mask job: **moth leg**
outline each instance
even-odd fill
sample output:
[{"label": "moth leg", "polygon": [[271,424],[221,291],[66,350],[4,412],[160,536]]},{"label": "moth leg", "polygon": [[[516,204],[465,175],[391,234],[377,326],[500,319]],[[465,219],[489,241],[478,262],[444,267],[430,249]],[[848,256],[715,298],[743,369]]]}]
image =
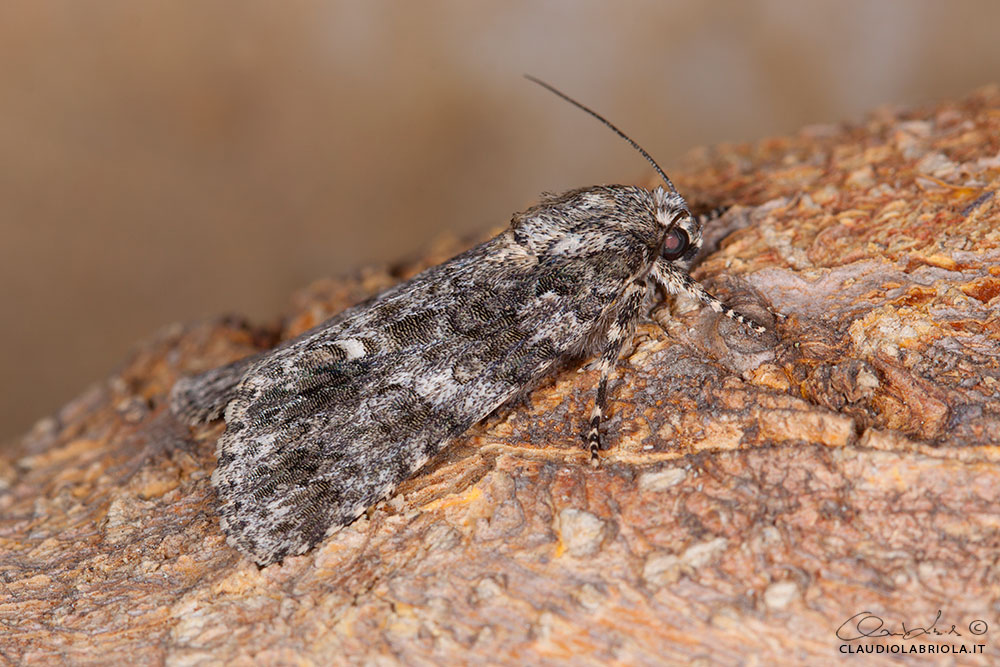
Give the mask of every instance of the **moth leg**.
[{"label": "moth leg", "polygon": [[699,228],[703,228],[707,224],[711,223],[720,218],[732,207],[729,205],[721,205],[696,216]]},{"label": "moth leg", "polygon": [[607,407],[607,389],[611,373],[615,366],[625,342],[630,339],[642,309],[648,287],[645,279],[631,282],[621,297],[621,305],[616,316],[607,328],[605,346],[600,359],[600,376],[595,403],[590,418],[590,429],[585,439],[589,446],[591,465],[596,465],[598,461],[598,451],[603,448],[600,437],[600,424]]},{"label": "moth leg", "polygon": [[703,302],[715,311],[724,315],[738,322],[756,333],[764,333],[767,329],[753,320],[734,310],[709,293],[702,285],[694,280],[686,273],[669,262],[661,258],[655,262],[650,274],[655,283],[668,293],[673,294],[686,294]]}]

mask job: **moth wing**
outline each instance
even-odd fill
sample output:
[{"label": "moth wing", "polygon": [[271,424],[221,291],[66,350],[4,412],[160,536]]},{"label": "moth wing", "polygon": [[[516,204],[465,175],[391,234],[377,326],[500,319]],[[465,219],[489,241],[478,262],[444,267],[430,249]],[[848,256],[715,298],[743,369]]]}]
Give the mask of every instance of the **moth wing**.
[{"label": "moth wing", "polygon": [[[231,543],[262,566],[307,551],[338,527],[346,525],[394,489],[450,441],[546,373],[559,359],[580,351],[583,341],[614,297],[613,289],[601,295],[591,275],[578,264],[520,268],[508,261],[492,272],[467,270],[479,258],[464,255],[434,269],[433,279],[417,277],[338,321],[337,328],[319,330],[268,355],[248,370],[225,414],[227,427],[218,444],[219,462],[212,479],[221,500],[222,525]],[[495,255],[495,250],[481,245],[475,252]],[[448,301],[434,297],[436,290],[450,295]]]},{"label": "moth wing", "polygon": [[[358,436],[357,425],[345,424],[344,416],[360,412],[360,400],[378,368],[376,360],[356,359],[324,362],[303,360],[302,355],[283,354],[264,359],[250,370],[225,412],[226,428],[218,443],[218,465],[211,478],[222,502],[221,523],[231,543],[262,565],[302,552],[323,538],[331,523],[345,523],[362,511],[367,495],[359,485],[366,480],[373,486],[381,486],[376,480],[386,472],[366,470],[362,459],[352,460],[351,441]],[[331,438],[325,430],[339,427],[339,437]],[[350,469],[338,477],[332,471]],[[287,368],[294,358],[295,370]]]}]

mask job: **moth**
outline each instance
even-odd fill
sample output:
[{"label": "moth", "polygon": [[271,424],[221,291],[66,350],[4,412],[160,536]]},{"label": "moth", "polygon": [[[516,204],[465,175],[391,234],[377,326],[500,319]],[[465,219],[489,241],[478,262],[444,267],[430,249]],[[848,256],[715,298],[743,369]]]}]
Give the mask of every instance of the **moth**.
[{"label": "moth", "polygon": [[466,430],[570,360],[599,353],[600,378],[585,440],[593,462],[602,448],[599,425],[606,407],[609,378],[624,344],[630,340],[651,289],[687,294],[757,332],[765,329],[722,303],[687,274],[702,243],[701,225],[659,165],[640,146],[602,116],[544,82],[529,78],[602,122],[636,149],[654,168],[665,184],[651,191],[630,185],[593,186],[545,197],[538,204],[516,215],[505,232],[346,311],[272,350],[177,382],[170,395],[171,411],[190,424],[224,417],[226,426],[217,444],[218,466],[211,477],[220,501],[221,524],[229,543],[262,567],[307,551],[385,497]]}]

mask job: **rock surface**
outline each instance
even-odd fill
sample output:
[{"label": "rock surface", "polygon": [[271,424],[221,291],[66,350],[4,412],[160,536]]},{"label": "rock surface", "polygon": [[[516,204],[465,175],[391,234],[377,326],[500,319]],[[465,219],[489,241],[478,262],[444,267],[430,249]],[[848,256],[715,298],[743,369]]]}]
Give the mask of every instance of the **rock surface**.
[{"label": "rock surface", "polygon": [[[683,301],[653,314],[664,326],[643,325],[614,383],[604,465],[590,468],[580,442],[598,378],[586,364],[566,370],[478,426],[390,499],[307,555],[261,570],[227,546],[218,526],[210,480],[221,422],[191,431],[175,422],[163,407],[174,379],[260,351],[460,248],[446,241],[419,263],[315,285],[301,295],[283,327],[258,327],[233,319],[169,329],[139,347],[119,371],[40,424],[0,455],[0,663],[396,663],[438,664],[468,660],[494,664],[827,663],[860,646],[901,646],[915,665],[952,660],[931,648],[970,651],[961,662],[988,664],[1000,660],[1000,112],[1000,90],[988,87],[962,101],[916,111],[880,110],[855,127],[811,127],[793,137],[697,151],[671,176],[693,204],[738,203],[707,236],[713,249],[694,273],[719,295],[761,317],[774,313],[774,334],[755,340],[705,309]],[[878,628],[876,616],[900,636],[843,640]],[[867,655],[871,664],[897,664],[898,655]]]}]

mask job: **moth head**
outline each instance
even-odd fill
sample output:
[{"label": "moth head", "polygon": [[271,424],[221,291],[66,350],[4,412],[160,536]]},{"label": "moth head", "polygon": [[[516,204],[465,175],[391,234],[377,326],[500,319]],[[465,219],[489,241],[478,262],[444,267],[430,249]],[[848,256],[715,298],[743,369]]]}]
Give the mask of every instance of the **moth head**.
[{"label": "moth head", "polygon": [[663,229],[663,239],[661,243],[660,256],[665,260],[670,262],[689,263],[694,259],[701,247],[702,241],[700,224],[690,212],[684,199],[677,192],[668,192],[662,187],[657,187],[653,192],[656,209],[656,219]]},{"label": "moth head", "polygon": [[701,247],[702,241],[700,223],[691,214],[684,199],[680,195],[667,175],[649,153],[616,126],[596,112],[547,83],[529,75],[524,75],[527,79],[541,86],[595,118],[623,139],[643,156],[655,170],[667,187],[658,186],[653,192],[656,221],[663,231],[663,235],[660,247],[660,257],[666,261],[686,265],[693,261]]}]

